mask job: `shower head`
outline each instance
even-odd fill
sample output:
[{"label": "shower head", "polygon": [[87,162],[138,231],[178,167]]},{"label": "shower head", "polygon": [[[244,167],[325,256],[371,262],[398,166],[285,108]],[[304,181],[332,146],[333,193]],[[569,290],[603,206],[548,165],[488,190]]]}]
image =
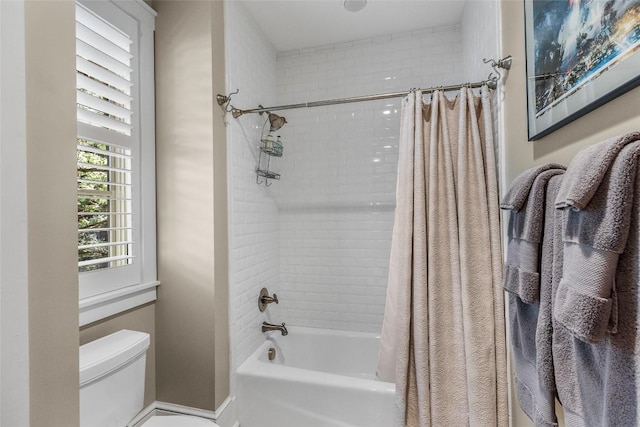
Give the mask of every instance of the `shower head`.
[{"label": "shower head", "polygon": [[287,122],[285,118],[281,116],[279,116],[273,113],[269,113],[268,118],[268,119],[270,123],[270,131],[272,132],[278,130],[284,126]]}]

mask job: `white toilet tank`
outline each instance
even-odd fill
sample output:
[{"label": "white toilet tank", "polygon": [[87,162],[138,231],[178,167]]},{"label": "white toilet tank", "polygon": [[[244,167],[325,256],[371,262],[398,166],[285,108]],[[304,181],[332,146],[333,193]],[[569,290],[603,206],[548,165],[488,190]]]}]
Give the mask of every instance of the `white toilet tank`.
[{"label": "white toilet tank", "polygon": [[122,330],[81,346],[79,355],[80,377],[80,427],[124,427],[139,411],[143,409],[146,353],[150,343],[150,336],[146,333],[126,330]]}]

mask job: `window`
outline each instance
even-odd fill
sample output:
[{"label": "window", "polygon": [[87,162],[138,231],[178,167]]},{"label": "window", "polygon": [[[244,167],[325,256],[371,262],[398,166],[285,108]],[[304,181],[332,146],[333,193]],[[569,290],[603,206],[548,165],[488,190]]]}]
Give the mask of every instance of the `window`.
[{"label": "window", "polygon": [[[155,223],[153,55],[153,38],[154,12],[141,1],[101,0],[97,1],[77,1],[76,6],[76,65],[77,109],[78,263],[80,294],[81,324],[99,319],[155,298],[156,273],[155,268]],[[112,300],[121,301],[131,294],[136,301],[106,309]]]},{"label": "window", "polygon": [[130,149],[78,138],[78,262],[79,272],[83,273],[133,264],[133,240],[132,171],[132,158]]}]

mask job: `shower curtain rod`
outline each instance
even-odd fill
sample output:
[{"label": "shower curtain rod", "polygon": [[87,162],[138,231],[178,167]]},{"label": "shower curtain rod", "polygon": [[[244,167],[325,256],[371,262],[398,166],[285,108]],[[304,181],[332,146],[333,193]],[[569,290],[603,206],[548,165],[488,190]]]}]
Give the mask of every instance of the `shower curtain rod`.
[{"label": "shower curtain rod", "polygon": [[[243,110],[232,107],[231,112],[234,118],[237,118],[244,114],[255,113],[261,113],[282,110],[316,107],[322,106],[351,103],[401,97],[405,96],[413,90],[381,94],[360,96],[327,100],[268,107],[259,106],[258,108]],[[478,88],[485,85],[491,89],[497,88],[497,78],[492,78],[480,82],[443,86],[436,86],[423,89],[418,89],[425,93],[430,93],[437,90],[446,91],[450,91],[460,89],[464,87],[474,88]]]},{"label": "shower curtain rod", "polygon": [[[368,101],[392,98],[403,97],[415,89],[408,91],[371,95],[360,96],[327,100],[268,107],[259,106],[258,108],[243,110],[230,105],[231,97],[240,91],[239,89],[227,96],[219,94],[217,96],[217,103],[227,112],[231,112],[234,118],[237,118],[244,114],[255,113],[261,114],[267,112],[290,109],[306,108],[339,104]],[[446,91],[458,90],[464,87],[475,88],[481,87],[485,85],[491,89],[495,89],[501,77],[500,69],[510,70],[512,63],[512,57],[510,55],[498,60],[483,58],[483,62],[490,64],[497,76],[493,76],[493,72],[485,81],[444,86],[436,86],[423,89],[416,89],[426,93],[430,93],[437,90]]]}]

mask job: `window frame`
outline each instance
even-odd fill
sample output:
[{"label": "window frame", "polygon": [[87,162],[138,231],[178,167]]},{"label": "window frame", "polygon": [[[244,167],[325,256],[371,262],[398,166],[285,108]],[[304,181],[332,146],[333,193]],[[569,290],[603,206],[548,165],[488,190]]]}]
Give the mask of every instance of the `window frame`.
[{"label": "window frame", "polygon": [[[133,41],[132,48],[132,83],[132,111],[132,135],[134,142],[131,147],[134,165],[133,176],[133,197],[134,201],[133,224],[135,230],[134,263],[126,266],[110,268],[94,272],[79,273],[79,289],[80,326],[85,325],[144,304],[155,301],[157,285],[156,244],[155,141],[154,53],[155,11],[141,0],[77,0],[77,4],[101,17],[116,27],[123,25],[119,20],[126,14],[125,20],[135,21],[135,29],[124,32],[133,32],[138,34],[128,34]],[[82,128],[89,125],[79,122],[78,137],[86,136]]]}]

